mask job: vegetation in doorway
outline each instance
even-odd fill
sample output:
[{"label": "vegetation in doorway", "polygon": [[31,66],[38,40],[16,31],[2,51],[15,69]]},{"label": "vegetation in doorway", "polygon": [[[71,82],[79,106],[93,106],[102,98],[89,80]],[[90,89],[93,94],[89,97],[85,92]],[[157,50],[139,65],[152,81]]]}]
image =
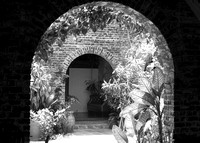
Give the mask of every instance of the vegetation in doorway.
[{"label": "vegetation in doorway", "polygon": [[[31,110],[36,111],[40,110],[38,109],[48,108],[52,107],[55,103],[61,100],[60,98],[63,93],[61,85],[65,82],[65,80],[68,76],[65,74],[63,72],[61,68],[58,68],[58,71],[52,71],[52,69],[46,68],[44,65],[46,64],[43,62],[38,62],[34,60],[33,61],[31,69],[31,76],[30,91],[31,109]],[[56,83],[57,86],[54,88],[53,89],[52,83]]]},{"label": "vegetation in doorway", "polygon": [[[65,134],[68,133],[68,129],[71,122],[69,119],[69,116],[74,116],[71,114],[72,112],[70,108],[72,104],[77,103],[80,101],[74,96],[70,95],[65,103],[60,102],[59,100],[55,100],[55,106],[50,106],[47,108],[40,109],[36,111],[30,110],[31,119],[31,123],[33,121],[38,123],[41,131],[40,140],[45,140],[49,135],[50,139],[54,139],[61,134]],[[72,125],[73,126],[74,126],[75,118]]]},{"label": "vegetation in doorway", "polygon": [[117,125],[118,127],[120,118],[119,115],[119,114],[116,110],[115,112],[111,112],[109,115],[108,122],[110,130],[111,128],[112,130],[113,125]]},{"label": "vegetation in doorway", "polygon": [[102,82],[103,81],[90,80],[86,80],[85,83],[87,87],[86,86],[86,90],[90,92],[90,96],[101,96],[102,94],[101,86]]},{"label": "vegetation in doorway", "polygon": [[[64,121],[63,118],[68,117],[68,113],[71,113],[70,108],[72,104],[79,102],[79,101],[75,96],[71,95],[68,96],[66,101],[64,104],[61,98],[65,94],[62,90],[62,84],[65,83],[65,79],[69,77],[63,72],[62,68],[57,67],[57,71],[51,69],[46,66],[46,65],[50,63],[45,63],[42,59],[40,62],[33,59],[32,67],[31,72],[30,95],[31,104],[31,108],[30,112],[31,116],[31,122],[36,122],[39,124],[41,132],[40,140],[45,140],[48,135],[51,139],[55,139],[56,135],[66,133],[66,126],[63,122],[67,123],[67,121]],[[57,85],[54,88],[53,85]]]},{"label": "vegetation in doorway", "polygon": [[[136,38],[140,37],[142,39],[137,39],[133,44],[131,49],[125,52],[125,56],[124,63],[120,63],[113,72],[114,76],[108,82],[104,81],[103,85],[103,89],[106,94],[107,98],[106,99],[113,102],[113,100],[118,102],[112,107],[117,107],[120,111],[120,118],[123,118],[128,121],[128,117],[130,117],[131,121],[129,125],[125,123],[125,127],[132,126],[132,129],[127,128],[125,132],[128,138],[132,138],[139,143],[142,142],[161,142],[159,143],[168,142],[172,142],[173,134],[173,126],[165,126],[163,117],[165,113],[164,106],[164,100],[165,80],[167,75],[164,73],[164,69],[156,56],[157,48],[154,44],[152,39],[146,34],[142,33]],[[120,135],[125,133],[120,128],[114,125],[113,128],[113,132],[116,138],[116,139],[121,138]],[[116,130],[121,131],[116,133]],[[137,47],[139,48],[136,52]],[[143,44],[141,47],[141,43]]]}]

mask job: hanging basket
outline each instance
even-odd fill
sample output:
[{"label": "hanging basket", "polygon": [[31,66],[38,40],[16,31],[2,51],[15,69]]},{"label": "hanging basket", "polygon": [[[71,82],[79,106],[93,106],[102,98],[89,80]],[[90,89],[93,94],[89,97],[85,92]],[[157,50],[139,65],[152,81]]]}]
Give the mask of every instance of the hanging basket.
[{"label": "hanging basket", "polygon": [[119,127],[115,125],[113,125],[112,130],[113,134],[115,138],[118,142],[119,143],[128,143],[128,139],[124,131],[124,127],[123,118],[120,119]]}]

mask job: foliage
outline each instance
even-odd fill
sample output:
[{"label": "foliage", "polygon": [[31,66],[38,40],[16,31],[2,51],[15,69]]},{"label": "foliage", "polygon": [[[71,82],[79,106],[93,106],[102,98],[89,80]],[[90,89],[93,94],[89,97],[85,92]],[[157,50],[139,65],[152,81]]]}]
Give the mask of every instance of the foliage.
[{"label": "foliage", "polygon": [[37,111],[30,110],[31,120],[37,121],[40,125],[41,130],[42,132],[40,140],[45,140],[48,135],[49,135],[51,139],[55,139],[55,134],[62,133],[64,133],[62,121],[63,118],[70,108],[72,104],[77,103],[79,103],[79,100],[75,96],[69,95],[67,101],[64,103],[58,101],[57,104],[53,104],[57,106],[58,107],[46,108],[40,109]]},{"label": "foliage", "polygon": [[[148,123],[149,118],[150,120],[149,122],[155,122],[153,123],[154,124],[150,123],[150,125],[153,124],[155,129],[155,127],[158,127],[158,130],[153,132],[151,138],[155,136],[156,133],[159,133],[159,137],[158,134],[155,139],[159,138],[161,143],[163,142],[162,136],[163,132],[162,130],[163,126],[162,119],[163,113],[164,101],[162,97],[161,96],[163,89],[163,85],[164,85],[163,81],[164,77],[162,73],[161,75],[161,71],[157,66],[154,70],[153,80],[152,85],[154,85],[154,88],[148,85],[151,85],[149,81],[149,84],[147,79],[146,81],[142,80],[141,79],[142,83],[139,83],[139,86],[131,91],[129,95],[134,101],[135,102],[131,104],[122,110],[120,114],[122,118],[125,114],[131,114],[134,116],[139,113],[139,117],[134,126],[136,130],[136,134],[139,138],[138,139],[139,141],[144,138],[140,137],[146,129],[141,130],[142,127],[148,124]],[[156,119],[151,117],[156,116]],[[155,125],[156,123],[158,125],[156,126]]]},{"label": "foliage", "polygon": [[132,118],[132,123],[134,130],[139,142],[148,141],[156,142],[158,139],[160,143],[164,142],[163,141],[163,136],[165,128],[163,120],[163,114],[164,100],[162,94],[163,94],[165,74],[163,72],[163,68],[158,61],[157,57],[155,57],[156,48],[157,48],[154,44],[153,40],[148,33],[141,33],[133,38],[135,39],[134,43],[130,41],[131,45],[130,49],[124,52],[125,57],[124,62],[118,65],[114,71],[114,75],[112,79],[108,82],[104,81],[103,88],[107,96],[107,100],[111,100],[117,101],[116,107],[121,110],[120,115],[121,118],[126,118],[128,113]]},{"label": "foliage", "polygon": [[109,101],[108,102],[108,106],[109,105],[114,109],[118,110],[125,107],[126,106],[131,103],[131,98],[128,97],[127,94],[129,91],[128,92],[128,87],[129,85],[125,83],[124,79],[122,78],[123,79],[118,78],[118,79],[109,80],[109,82],[104,81],[103,85],[102,83],[102,87],[104,90],[105,100]]},{"label": "foliage", "polygon": [[[72,104],[76,103],[80,102],[79,101],[76,97],[71,95],[67,96],[66,101],[65,103],[62,102],[61,97],[62,97],[64,93],[62,90],[61,86],[65,81],[67,77],[60,67],[56,67],[59,69],[56,71],[54,71],[47,66],[47,65],[51,63],[46,63],[42,60],[40,61],[36,61],[34,56],[32,65],[31,74],[31,82],[30,86],[31,96],[31,120],[33,120],[38,121],[41,127],[42,132],[41,139],[44,140],[48,134],[51,138],[51,139],[55,138],[56,131],[56,127],[58,127],[60,123],[61,118],[66,114],[67,110],[69,110]],[[65,131],[61,130],[60,132],[61,134]],[[55,89],[52,85],[56,85]],[[62,130],[62,126],[61,124],[61,128]]]},{"label": "foliage", "polygon": [[66,101],[64,107],[71,107],[72,104],[76,103],[80,103],[80,100],[75,96],[71,95],[67,95],[66,97]]},{"label": "foliage", "polygon": [[[47,108],[51,108],[52,105],[60,101],[60,97],[63,95],[63,91],[62,90],[61,85],[67,77],[64,73],[63,75],[62,69],[60,69],[56,72],[55,72],[50,69],[45,67],[45,63],[41,60],[40,62],[35,61],[35,59],[34,59],[32,64],[31,75],[30,91],[31,97],[30,95],[31,101],[31,108],[33,111],[37,111],[40,109]],[[52,88],[52,83],[56,84],[58,86],[55,88],[56,89]]]},{"label": "foliage", "polygon": [[41,140],[45,140],[47,136],[48,135],[52,136],[53,134],[53,128],[56,124],[56,119],[54,118],[53,111],[52,113],[49,109],[45,108],[45,109],[38,110],[36,113],[31,110],[30,112],[31,120],[37,121],[40,125],[40,126],[42,133],[40,137]]},{"label": "foliage", "polygon": [[99,81],[91,80],[86,80],[85,83],[87,87],[86,86],[86,90],[88,90],[89,91],[91,95],[101,95],[102,91],[101,90],[101,83],[103,82]]},{"label": "foliage", "polygon": [[[120,114],[120,117],[126,117],[126,114],[133,114],[131,115],[135,118],[139,118],[137,120],[133,119],[136,121],[133,125],[135,130],[136,135],[138,136],[138,140],[142,139],[141,134],[143,133],[140,129],[146,125],[148,120],[155,122],[155,120],[152,120],[153,115],[156,115],[159,132],[159,136],[158,136],[154,135],[157,133],[156,132],[152,132],[152,136],[156,136],[155,139],[160,138],[160,142],[162,143],[162,126],[163,128],[162,120],[164,101],[162,97],[161,96],[164,86],[164,76],[161,69],[155,66],[152,70],[154,74],[152,75],[152,82],[148,82],[151,78],[148,78],[144,75],[141,74],[145,72],[138,73],[140,72],[136,72],[140,75],[134,77],[133,81],[124,82],[120,82],[119,78],[116,81],[115,79],[113,83],[105,83],[103,87],[103,88],[113,92],[112,96],[120,96],[120,98],[125,99],[123,98],[129,96],[132,100],[133,101],[125,105],[122,99],[121,102],[119,106],[120,110],[121,108],[122,110]],[[118,76],[119,77],[123,79],[125,78]],[[124,73],[121,71],[120,69],[120,73]],[[123,85],[124,89],[123,89],[121,85]],[[122,92],[125,90],[127,92]],[[130,76],[128,75],[126,74],[126,76]],[[131,78],[126,78],[129,79]],[[155,124],[154,127],[155,129]]]},{"label": "foliage", "polygon": [[134,36],[139,33],[143,31],[144,27],[142,26],[134,19],[122,12],[114,10],[113,8],[108,8],[104,6],[97,6],[93,3],[80,7],[72,10],[58,18],[55,22],[51,24],[51,25],[41,38],[41,40],[37,48],[36,55],[36,61],[43,59],[45,62],[48,61],[48,57],[53,54],[54,49],[52,45],[52,44],[56,42],[59,46],[62,46],[62,44],[68,36],[72,35],[77,36],[81,34],[86,35],[86,34],[90,29],[94,32],[95,32],[99,29],[103,30],[103,29],[115,19],[119,26],[125,25],[130,32],[131,32],[130,35]]},{"label": "foliage", "polygon": [[113,112],[109,114],[108,122],[110,130],[111,128],[112,130],[112,126],[115,125],[120,125],[118,124],[120,119],[119,114],[120,113],[114,112]]}]

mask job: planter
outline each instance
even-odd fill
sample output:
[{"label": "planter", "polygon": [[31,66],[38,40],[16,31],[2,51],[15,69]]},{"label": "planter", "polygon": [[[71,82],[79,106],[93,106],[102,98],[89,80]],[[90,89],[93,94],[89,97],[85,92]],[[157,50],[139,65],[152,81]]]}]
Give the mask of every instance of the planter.
[{"label": "planter", "polygon": [[65,117],[64,115],[62,119],[61,123],[62,121],[62,126],[64,134],[71,133],[74,131],[75,121],[74,112],[72,111],[66,111],[65,113]]},{"label": "planter", "polygon": [[40,128],[40,124],[38,122],[31,120],[30,121],[30,141],[39,141],[40,139],[41,132]]}]

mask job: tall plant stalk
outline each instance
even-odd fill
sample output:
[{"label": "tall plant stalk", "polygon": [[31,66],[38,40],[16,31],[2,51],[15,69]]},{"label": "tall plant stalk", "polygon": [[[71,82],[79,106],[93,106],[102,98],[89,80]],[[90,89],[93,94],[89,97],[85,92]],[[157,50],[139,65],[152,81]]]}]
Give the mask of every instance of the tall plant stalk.
[{"label": "tall plant stalk", "polygon": [[160,135],[159,138],[160,143],[163,143],[163,138],[162,131],[163,133],[162,128],[162,112],[160,112],[160,103],[157,110],[158,114],[158,116],[157,117],[158,123],[159,135]]}]

